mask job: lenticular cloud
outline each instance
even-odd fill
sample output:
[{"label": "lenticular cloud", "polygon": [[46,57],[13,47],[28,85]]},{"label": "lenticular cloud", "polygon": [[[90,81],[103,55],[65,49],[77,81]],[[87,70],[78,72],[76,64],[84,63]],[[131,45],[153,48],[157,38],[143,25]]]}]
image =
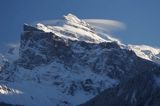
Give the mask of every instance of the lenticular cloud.
[{"label": "lenticular cloud", "polygon": [[119,30],[124,30],[126,28],[125,24],[119,21],[114,20],[100,19],[85,19],[86,22],[94,26],[99,29],[103,30],[103,31],[111,33],[112,31]]},{"label": "lenticular cloud", "polygon": [[[122,22],[115,20],[101,19],[82,19],[91,25],[97,28],[98,29],[102,30],[106,32],[110,33],[117,30],[122,30],[126,29],[126,25]],[[43,24],[48,25],[56,25],[58,23],[62,22],[62,24],[64,20],[58,19],[60,20],[47,20],[39,21]],[[31,23],[34,24],[39,23],[37,22],[33,22],[35,23]]]}]

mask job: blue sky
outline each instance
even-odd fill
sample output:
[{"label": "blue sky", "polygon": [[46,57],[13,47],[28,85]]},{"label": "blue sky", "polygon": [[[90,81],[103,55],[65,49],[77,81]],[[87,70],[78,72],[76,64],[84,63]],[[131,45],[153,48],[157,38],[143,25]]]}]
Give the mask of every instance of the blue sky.
[{"label": "blue sky", "polygon": [[64,15],[70,13],[72,13],[76,15],[81,18],[90,18],[111,19],[120,21],[126,24],[127,28],[127,29],[122,31],[116,32],[115,31],[114,36],[121,39],[124,43],[139,44],[145,44],[160,47],[160,30],[159,32],[160,26],[160,0],[1,0],[0,3],[0,44],[3,44],[11,42],[15,42],[20,39],[20,34],[22,30],[23,23],[30,23],[41,20],[47,20],[60,18]]}]

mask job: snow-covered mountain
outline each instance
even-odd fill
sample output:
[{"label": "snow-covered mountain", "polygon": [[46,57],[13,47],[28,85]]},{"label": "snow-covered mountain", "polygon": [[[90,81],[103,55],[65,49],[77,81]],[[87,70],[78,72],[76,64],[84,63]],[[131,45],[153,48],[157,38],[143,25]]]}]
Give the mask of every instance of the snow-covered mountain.
[{"label": "snow-covered mountain", "polygon": [[[40,23],[33,25],[24,24],[24,29],[21,35],[20,45],[10,48],[6,54],[0,55],[0,102],[14,105],[37,106],[73,106],[81,104],[89,100],[97,95],[106,89],[115,87],[120,84],[125,80],[129,79],[134,76],[145,70],[159,71],[160,69],[158,64],[159,60],[155,61],[154,57],[158,57],[159,55],[158,49],[154,49],[158,52],[151,50],[155,48],[144,49],[140,46],[136,46],[132,45],[127,46],[121,43],[116,39],[103,32],[97,31],[95,27],[82,20],[71,14],[66,15],[68,16],[64,16],[63,20],[57,21],[52,25],[45,25]],[[147,50],[151,52],[152,56],[146,53]],[[140,55],[144,53],[145,55]],[[145,58],[146,55],[148,58]]]},{"label": "snow-covered mountain", "polygon": [[128,45],[128,48],[132,50],[136,53],[136,55],[142,58],[155,62],[159,64],[160,64],[160,49],[159,48],[155,48],[145,45]]}]

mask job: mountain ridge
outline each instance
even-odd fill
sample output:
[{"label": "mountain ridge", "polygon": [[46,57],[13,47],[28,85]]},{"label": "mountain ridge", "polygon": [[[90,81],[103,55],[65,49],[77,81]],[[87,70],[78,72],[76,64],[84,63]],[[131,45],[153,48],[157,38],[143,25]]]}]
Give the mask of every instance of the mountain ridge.
[{"label": "mountain ridge", "polygon": [[[135,52],[130,48],[113,39],[106,37],[105,39],[100,37],[96,32],[93,27],[82,20],[79,19],[75,16],[70,14],[65,17],[66,22],[62,23],[58,23],[57,25],[53,26],[44,25],[39,23],[35,26],[24,24],[24,30],[21,35],[20,45],[19,50],[19,54],[18,58],[12,58],[11,57],[12,61],[8,60],[4,61],[1,68],[0,73],[0,102],[6,102],[4,103],[34,106],[48,105],[49,106],[53,105],[66,106],[73,106],[81,104],[89,100],[105,90],[110,88],[114,88],[113,89],[123,82],[123,81],[128,80],[142,71],[149,70],[156,71],[158,74],[159,66],[156,62],[149,61],[141,58],[137,56]],[[16,49],[9,50],[8,57],[17,54]]]}]

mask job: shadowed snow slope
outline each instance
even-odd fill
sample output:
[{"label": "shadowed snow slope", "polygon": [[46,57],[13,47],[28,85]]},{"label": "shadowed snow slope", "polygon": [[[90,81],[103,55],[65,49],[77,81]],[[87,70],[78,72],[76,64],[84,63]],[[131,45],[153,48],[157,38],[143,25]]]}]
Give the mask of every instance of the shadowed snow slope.
[{"label": "shadowed snow slope", "polygon": [[142,71],[138,74],[127,80],[122,82],[122,83],[115,87],[110,89],[108,89],[103,92],[99,95],[82,105],[80,106],[159,106],[160,104],[160,100],[159,102],[160,96],[160,75],[160,68],[159,70],[155,71],[157,70],[151,71],[152,70],[146,71]]}]

